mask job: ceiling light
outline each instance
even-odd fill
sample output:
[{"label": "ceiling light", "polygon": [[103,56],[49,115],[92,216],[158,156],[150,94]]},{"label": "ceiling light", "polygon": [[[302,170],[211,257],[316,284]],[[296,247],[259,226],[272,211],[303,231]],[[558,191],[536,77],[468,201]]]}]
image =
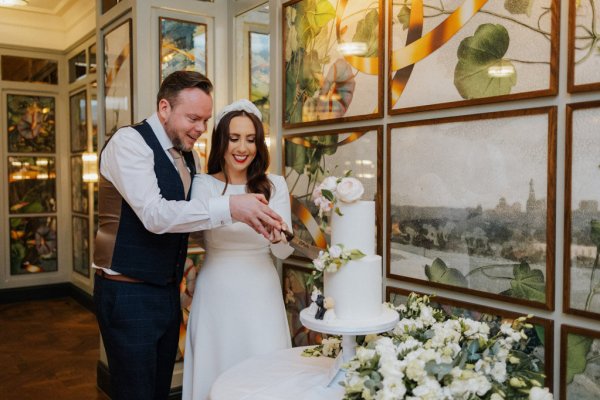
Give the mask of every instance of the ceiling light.
[{"label": "ceiling light", "polygon": [[28,5],[28,0],[0,0],[0,6],[24,6]]}]

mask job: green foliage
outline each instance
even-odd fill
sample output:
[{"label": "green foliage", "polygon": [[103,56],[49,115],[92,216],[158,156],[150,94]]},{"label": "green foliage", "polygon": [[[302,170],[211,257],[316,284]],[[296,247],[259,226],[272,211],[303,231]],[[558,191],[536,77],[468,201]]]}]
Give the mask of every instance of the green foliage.
[{"label": "green foliage", "polygon": [[433,282],[441,283],[450,285],[463,287],[467,287],[468,285],[467,281],[463,274],[458,270],[454,268],[447,267],[443,260],[437,258],[432,262],[431,266],[427,265],[425,267],[425,272],[429,280]]},{"label": "green foliage", "polygon": [[592,340],[591,338],[573,334],[568,334],[567,349],[566,384],[571,383],[575,375],[584,372],[587,365],[587,355],[592,344]]},{"label": "green foliage", "polygon": [[314,182],[318,177],[319,174],[324,173],[321,162],[324,155],[333,155],[337,152],[338,135],[323,135],[303,138],[315,146],[309,148],[291,142],[287,142],[285,147],[286,155],[286,167],[292,168],[299,174],[308,174],[310,182]]},{"label": "green foliage", "polygon": [[546,285],[542,271],[536,269],[532,270],[526,261],[524,261],[519,264],[514,266],[513,270],[514,278],[511,282],[510,296],[533,301],[544,302],[545,300],[545,289]]},{"label": "green foliage", "polygon": [[408,6],[404,5],[400,10],[397,16],[398,20],[402,25],[403,30],[407,30],[409,26],[410,16],[411,9]]},{"label": "green foliage", "polygon": [[533,3],[533,0],[505,0],[504,8],[512,14],[525,14],[530,17]]},{"label": "green foliage", "polygon": [[455,68],[454,83],[461,96],[465,99],[471,99],[510,94],[511,88],[516,84],[516,72],[505,76],[499,76],[489,75],[490,68],[514,68],[511,62],[502,58],[508,49],[510,40],[508,32],[502,25],[494,24],[482,24],[477,29],[474,35],[466,38],[460,43],[457,54],[459,60]]},{"label": "green foliage", "polygon": [[355,34],[352,39],[353,42],[362,42],[367,44],[367,50],[363,57],[372,57],[378,55],[378,43],[379,21],[379,14],[377,10],[371,10],[366,15],[364,19],[358,22]]}]

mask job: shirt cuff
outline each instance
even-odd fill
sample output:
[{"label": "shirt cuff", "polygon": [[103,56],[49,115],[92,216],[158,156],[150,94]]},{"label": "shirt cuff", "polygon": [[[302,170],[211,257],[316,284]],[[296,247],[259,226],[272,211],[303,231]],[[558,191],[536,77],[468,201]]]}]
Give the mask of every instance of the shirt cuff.
[{"label": "shirt cuff", "polygon": [[211,219],[212,225],[215,228],[221,226],[230,225],[232,221],[229,204],[229,195],[209,198],[209,214]]}]

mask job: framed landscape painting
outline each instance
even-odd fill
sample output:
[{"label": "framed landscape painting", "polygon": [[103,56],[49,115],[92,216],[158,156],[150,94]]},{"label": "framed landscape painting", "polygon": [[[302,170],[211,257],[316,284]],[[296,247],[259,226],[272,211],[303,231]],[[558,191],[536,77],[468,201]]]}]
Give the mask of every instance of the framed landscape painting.
[{"label": "framed landscape painting", "polygon": [[[376,200],[376,219],[381,222],[383,180],[382,176],[383,148],[381,126],[368,126],[352,129],[324,131],[314,134],[297,134],[284,136],[283,155],[284,174],[291,197],[293,232],[297,237],[314,246],[325,248],[329,241],[329,231],[323,227],[324,222],[319,216],[318,208],[312,200],[312,191],[328,176],[343,176],[346,171],[351,171],[353,176],[361,181],[365,189],[362,200]],[[381,254],[381,224],[378,223],[377,242],[378,254]],[[309,262],[312,261],[295,252],[293,256]]]},{"label": "framed landscape painting", "polygon": [[292,342],[292,347],[304,346],[320,344],[323,337],[321,333],[312,331],[302,325],[299,315],[302,310],[310,305],[312,289],[308,287],[306,282],[312,271],[311,269],[288,264],[283,264],[282,275],[283,273],[283,291],[284,301]]},{"label": "framed landscape painting", "polygon": [[171,73],[178,70],[196,71],[206,75],[207,73],[207,28],[206,24],[163,17],[159,17],[159,21],[160,75],[160,83]]},{"label": "framed landscape painting", "polygon": [[87,217],[73,216],[72,221],[73,256],[73,270],[87,278],[90,276],[90,260],[89,253],[90,249],[89,244],[89,221]]},{"label": "framed landscape painting", "polygon": [[[519,348],[522,352],[533,355],[533,364],[529,366],[528,371],[540,381],[542,387],[553,387],[554,324],[552,320],[537,317],[533,317],[528,320],[534,327],[525,330],[528,339],[524,347]],[[448,316],[469,318],[479,322],[486,322],[490,327],[490,336],[499,331],[502,324],[512,322],[523,315],[518,313],[442,297],[436,295],[431,298],[431,307],[442,309]],[[386,291],[386,300],[396,306],[405,304],[411,291],[387,286]]]},{"label": "framed landscape painting", "polygon": [[569,104],[567,110],[565,185],[564,294],[564,311],[592,318],[600,319],[600,240],[600,134],[599,129],[600,101],[583,103]]},{"label": "framed landscape painting", "polygon": [[70,107],[69,111],[70,115],[70,122],[71,152],[75,153],[87,150],[87,118],[86,95],[86,91],[84,90],[71,96],[70,97]]},{"label": "framed landscape painting", "polygon": [[6,98],[7,112],[7,125],[8,151],[18,153],[52,153],[56,151],[56,139],[55,98],[44,96],[32,96],[13,94],[8,94]]},{"label": "framed landscape painting", "polygon": [[11,275],[21,275],[25,274],[49,272],[57,271],[57,221],[56,217],[38,217],[28,218],[9,218],[10,230],[10,267]]},{"label": "framed landscape painting", "polygon": [[573,326],[565,325],[561,325],[560,367],[560,399],[565,400],[597,400],[600,393],[600,384],[598,380],[598,372],[600,369],[600,332]]},{"label": "framed landscape painting", "polygon": [[249,31],[249,66],[250,88],[249,98],[257,107],[260,111],[262,116],[262,121],[265,131],[265,135],[269,136],[270,128],[270,103],[269,99],[270,81],[269,72],[270,74],[270,37],[268,33]]},{"label": "framed landscape painting", "polygon": [[407,122],[388,125],[388,166],[387,277],[459,291],[510,302],[553,310],[556,167],[556,107],[549,107]]},{"label": "framed landscape painting", "polygon": [[568,49],[567,88],[570,93],[595,90],[600,90],[600,62],[598,40],[600,33],[598,26],[600,19],[600,0],[569,0]]},{"label": "framed landscape painting", "polygon": [[54,157],[22,157],[10,156],[8,159],[8,187],[9,213],[16,214],[53,213],[57,211],[56,183],[56,169]]},{"label": "framed landscape painting", "polygon": [[422,0],[414,1],[388,0],[391,8],[388,17],[388,63],[389,67],[388,88],[388,114],[395,114],[553,95],[557,93],[559,29],[559,0],[519,1],[492,1],[484,0],[472,1]]},{"label": "framed landscape painting", "polygon": [[131,124],[133,119],[133,76],[131,28],[131,19],[127,19],[120,24],[104,34],[104,90],[105,94],[104,98],[105,110],[105,129],[107,136],[112,135],[118,129],[123,126]]},{"label": "framed landscape painting", "polygon": [[383,85],[384,13],[383,0],[340,2],[333,0],[293,0],[283,4],[283,126],[287,128],[338,122],[377,118],[383,116]]}]

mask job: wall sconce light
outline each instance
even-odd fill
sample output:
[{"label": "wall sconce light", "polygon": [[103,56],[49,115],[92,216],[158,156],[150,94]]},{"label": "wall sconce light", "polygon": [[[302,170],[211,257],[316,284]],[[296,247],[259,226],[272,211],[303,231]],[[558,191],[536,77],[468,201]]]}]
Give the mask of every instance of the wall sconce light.
[{"label": "wall sconce light", "polygon": [[97,158],[98,158],[96,153],[87,152],[82,154],[83,170],[83,182],[98,182],[98,171]]}]

